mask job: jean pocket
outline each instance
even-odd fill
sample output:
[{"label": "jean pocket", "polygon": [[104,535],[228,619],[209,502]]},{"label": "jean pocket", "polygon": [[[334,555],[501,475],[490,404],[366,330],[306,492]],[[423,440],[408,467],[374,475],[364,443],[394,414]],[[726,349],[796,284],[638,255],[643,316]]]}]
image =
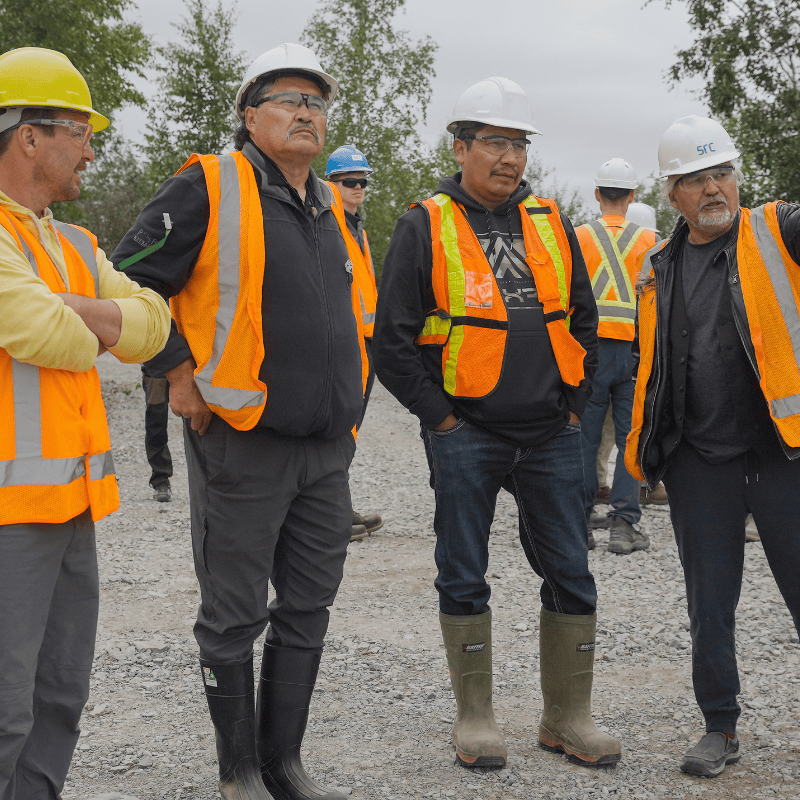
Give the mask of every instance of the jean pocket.
[{"label": "jean pocket", "polygon": [[466,425],[466,421],[464,418],[460,418],[455,425],[448,429],[439,431],[431,428],[429,432],[433,435],[439,438],[446,437],[456,432],[462,428]]},{"label": "jean pocket", "polygon": [[579,433],[581,430],[581,426],[580,422],[574,422],[568,421],[564,428],[560,431],[558,435],[567,435],[573,433]]}]

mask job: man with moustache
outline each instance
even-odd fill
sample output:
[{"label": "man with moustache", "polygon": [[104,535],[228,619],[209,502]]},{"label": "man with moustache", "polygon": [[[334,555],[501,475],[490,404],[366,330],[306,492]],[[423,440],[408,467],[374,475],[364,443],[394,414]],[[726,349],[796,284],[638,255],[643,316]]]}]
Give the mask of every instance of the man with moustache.
[{"label": "man with moustache", "polygon": [[[299,755],[332,604],[342,576],[352,520],[347,471],[355,449],[353,432],[363,405],[361,323],[353,316],[352,267],[332,204],[333,193],[309,168],[323,147],[327,112],[339,86],[306,47],[285,43],[261,55],[246,72],[235,102],[240,123],[233,154],[195,155],[159,190],[113,255],[122,264],[164,235],[163,214],[169,213],[173,227],[163,246],[127,267],[127,272],[170,299],[176,328],[163,355],[147,364],[149,373],[168,377],[172,412],[184,417],[194,556],[202,596],[195,629],[208,705],[216,736],[223,799],[342,800],[343,794],[320,786],[305,773]],[[254,700],[253,643],[268,625],[256,707]],[[275,597],[268,603],[268,580],[275,586]]]},{"label": "man with moustache", "polygon": [[517,84],[505,78],[489,78],[467,89],[457,103],[447,125],[461,172],[440,181],[438,194],[412,207],[397,223],[385,263],[377,309],[374,353],[378,378],[420,421],[436,502],[435,523],[440,619],[458,712],[452,736],[459,762],[468,767],[503,767],[508,749],[493,716],[490,588],[486,580],[489,536],[499,489],[512,493],[520,511],[520,541],[531,566],[542,579],[540,639],[543,712],[538,733],[541,745],[572,754],[585,764],[612,764],[621,758],[620,742],[597,728],[590,715],[597,590],[588,565],[588,531],[584,512],[580,420],[590,394],[590,381],[597,362],[597,310],[587,270],[572,225],[551,200],[537,198],[523,177],[530,134],[537,134],[526,95]]},{"label": "man with moustache", "polygon": [[641,272],[637,338],[633,349],[638,358],[632,427],[625,456],[630,472],[653,487],[662,477],[670,499],[670,512],[684,573],[692,641],[692,675],[696,699],[705,719],[707,733],[685,755],[680,768],[687,774],[714,777],[741,758],[737,732],[739,682],[735,653],[735,611],[742,583],[746,515],[753,514],[773,575],[800,633],[800,460],[800,320],[795,298],[800,297],[800,205],[773,201],[753,210],[739,207],[737,149],[722,126],[710,119],[690,115],[676,120],[659,142],[660,176],[667,179],[663,190],[682,217],[671,237],[646,255]]}]

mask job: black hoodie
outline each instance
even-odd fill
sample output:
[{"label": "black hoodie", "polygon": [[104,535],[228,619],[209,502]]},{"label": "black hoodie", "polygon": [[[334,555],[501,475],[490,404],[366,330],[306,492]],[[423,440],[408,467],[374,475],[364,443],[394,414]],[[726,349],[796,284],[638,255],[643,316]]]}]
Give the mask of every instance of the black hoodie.
[{"label": "black hoodie", "polygon": [[465,207],[469,222],[486,252],[508,312],[509,328],[501,376],[493,392],[482,398],[452,398],[444,392],[441,362],[442,346],[417,347],[413,342],[423,326],[426,314],[437,307],[432,286],[431,224],[426,210],[418,205],[399,218],[384,264],[377,309],[374,339],[375,370],[383,385],[428,428],[435,428],[451,411],[500,438],[522,446],[534,446],[550,439],[565,426],[571,410],[581,417],[591,390],[590,382],[597,365],[597,311],[588,273],[570,220],[561,214],[572,254],[571,332],[587,352],[583,365],[587,378],[577,390],[562,383],[530,271],[526,263],[520,215],[517,206],[532,192],[529,184],[523,180],[507,202],[490,212],[461,189],[461,174],[441,180],[437,190]]}]

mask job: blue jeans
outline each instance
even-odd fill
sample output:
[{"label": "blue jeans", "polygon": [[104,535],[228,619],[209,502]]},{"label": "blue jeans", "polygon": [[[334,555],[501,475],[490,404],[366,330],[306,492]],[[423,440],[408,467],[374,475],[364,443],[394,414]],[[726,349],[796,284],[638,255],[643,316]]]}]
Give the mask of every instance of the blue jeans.
[{"label": "blue jeans", "polygon": [[525,448],[506,442],[461,419],[453,428],[443,432],[422,429],[436,500],[434,527],[437,538],[435,553],[438,575],[435,581],[442,613],[457,616],[482,614],[487,610],[491,589],[486,580],[489,537],[499,491],[504,488],[515,498],[519,511],[519,534],[523,550],[534,571],[542,578],[541,603],[550,612],[578,615],[594,614],[596,606],[596,586],[588,564],[588,532],[583,507],[583,477],[579,425],[568,424],[561,432],[540,446]]},{"label": "blue jeans", "polygon": [[630,342],[616,339],[599,338],[598,367],[593,380],[593,392],[581,420],[585,491],[585,512],[587,517],[591,513],[598,488],[596,465],[598,450],[601,442],[603,425],[610,401],[615,431],[615,442],[619,452],[616,462],[610,498],[612,510],[609,514],[620,517],[634,525],[642,518],[639,502],[641,484],[628,471],[624,463],[626,440],[631,428],[634,387],[631,376],[633,367]]}]

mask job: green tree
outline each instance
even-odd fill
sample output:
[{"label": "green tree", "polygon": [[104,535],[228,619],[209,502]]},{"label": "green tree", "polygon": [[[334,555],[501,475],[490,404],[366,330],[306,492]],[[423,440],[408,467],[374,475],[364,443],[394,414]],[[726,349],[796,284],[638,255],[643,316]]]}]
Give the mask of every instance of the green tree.
[{"label": "green tree", "polygon": [[143,78],[150,53],[150,42],[139,25],[125,20],[124,12],[134,6],[131,0],[60,0],[54,7],[24,0],[3,0],[0,18],[0,52],[27,46],[48,48],[65,53],[87,80],[95,108],[106,117],[128,104],[143,106],[146,99],[133,83],[134,77]]},{"label": "green tree", "polygon": [[180,34],[180,41],[155,49],[159,59],[156,65],[158,93],[149,106],[150,115],[143,151],[147,161],[147,174],[153,189],[175,172],[192,152],[219,153],[231,144],[237,123],[233,108],[234,100],[245,66],[244,54],[233,50],[234,12],[224,9],[221,2],[209,10],[204,0],[187,0],[188,16],[174,26]]},{"label": "green tree", "polygon": [[[677,60],[668,73],[673,87],[683,79],[699,76],[706,80],[701,92],[711,111],[727,128],[743,155],[742,164],[746,179],[741,189],[742,201],[747,206],[777,199],[800,202],[800,0],[677,0],[686,3],[696,39],[690,47],[677,53]],[[663,0],[668,8],[675,0]]]},{"label": "green tree", "polygon": [[314,164],[315,171],[322,175],[330,152],[343,144],[352,143],[365,153],[375,173],[363,210],[376,271],[379,276],[396,220],[410,202],[425,196],[435,189],[436,173],[448,161],[441,142],[435,148],[427,147],[417,133],[417,126],[424,121],[432,90],[433,62],[437,46],[429,36],[413,42],[406,32],[396,29],[395,17],[405,5],[405,0],[324,0],[305,28],[301,41],[313,50],[323,65],[341,84],[328,120],[325,148]]},{"label": "green tree", "polygon": [[658,180],[655,175],[651,175],[644,179],[641,186],[637,191],[636,201],[647,204],[656,210],[656,224],[662,238],[668,238],[680,214],[671,204],[668,198],[663,197],[661,193],[662,181]]},{"label": "green tree", "polygon": [[534,194],[540,197],[554,199],[560,211],[567,215],[575,228],[597,216],[589,207],[581,196],[579,190],[559,181],[552,177],[553,173],[552,168],[546,166],[535,152],[529,152],[528,161],[524,175],[530,184]]}]

